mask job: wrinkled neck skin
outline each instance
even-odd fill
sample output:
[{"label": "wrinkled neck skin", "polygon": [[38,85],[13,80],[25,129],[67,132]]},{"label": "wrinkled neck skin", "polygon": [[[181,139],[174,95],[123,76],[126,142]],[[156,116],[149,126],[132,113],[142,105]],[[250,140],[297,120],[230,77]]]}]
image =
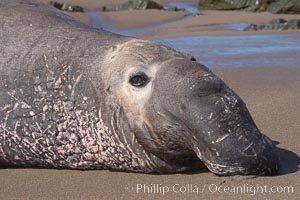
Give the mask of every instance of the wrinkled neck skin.
[{"label": "wrinkled neck skin", "polygon": [[[122,107],[114,96],[110,92],[106,84],[95,86],[92,80],[94,75],[76,69],[75,65],[63,65],[58,60],[55,65],[55,56],[51,59],[44,55],[38,66],[46,66],[42,68],[34,69],[34,73],[17,79],[21,81],[30,80],[28,84],[18,87],[14,84],[16,80],[1,83],[1,87],[10,87],[5,94],[6,103],[1,105],[0,148],[0,163],[26,167],[40,167],[86,169],[108,169],[139,172],[173,172],[186,170],[191,168],[182,166],[170,165],[154,155],[146,152],[142,145],[143,141],[137,141],[136,134],[132,129]],[[98,77],[102,76],[96,73]]]},{"label": "wrinkled neck skin", "polygon": [[102,76],[98,67],[89,69],[93,72],[83,71],[77,67],[76,59],[69,63],[64,63],[65,59],[61,61],[59,55],[43,55],[35,64],[37,67],[20,75],[16,75],[14,79],[1,81],[0,88],[6,88],[6,93],[2,92],[0,131],[0,163],[18,166],[26,166],[79,169],[109,169],[140,172],[151,172],[180,171],[186,169],[170,166],[153,155],[147,153],[137,141],[121,105],[110,93],[106,84],[95,84]]},{"label": "wrinkled neck skin", "polygon": [[31,167],[44,167],[82,169],[110,169],[126,171],[147,172],[179,171],[185,168],[173,168],[153,155],[146,152],[138,142],[129,124],[119,101],[111,97],[108,89],[110,84],[105,82],[107,78],[104,72],[110,67],[103,64],[103,59],[109,50],[116,44],[125,42],[132,39],[118,36],[104,31],[98,31],[79,23],[56,9],[29,0],[27,1],[5,1],[1,3],[0,11],[2,27],[0,31],[0,44],[1,48],[0,63],[0,71],[1,75],[0,84],[0,166],[7,165]]}]

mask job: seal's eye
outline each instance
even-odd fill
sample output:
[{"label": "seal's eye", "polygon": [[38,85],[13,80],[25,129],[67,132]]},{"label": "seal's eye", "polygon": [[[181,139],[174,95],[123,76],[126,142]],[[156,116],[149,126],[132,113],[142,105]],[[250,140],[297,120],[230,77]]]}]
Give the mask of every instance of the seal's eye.
[{"label": "seal's eye", "polygon": [[145,73],[141,72],[137,73],[131,76],[129,80],[129,82],[132,86],[139,87],[143,87],[148,83],[149,79]]}]

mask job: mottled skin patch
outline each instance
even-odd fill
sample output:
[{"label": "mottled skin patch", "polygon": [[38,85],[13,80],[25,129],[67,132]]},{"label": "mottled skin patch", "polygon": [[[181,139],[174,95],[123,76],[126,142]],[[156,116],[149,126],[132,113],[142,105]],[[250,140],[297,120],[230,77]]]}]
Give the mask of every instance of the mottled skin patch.
[{"label": "mottled skin patch", "polygon": [[[169,173],[204,168],[204,165],[215,174],[220,175],[250,174],[269,175],[278,172],[278,158],[272,141],[258,130],[242,100],[216,76],[211,71],[188,55],[162,45],[117,35],[101,30],[97,30],[78,22],[57,10],[30,0],[1,0],[0,5],[0,123],[0,166],[4,165],[83,169],[108,169],[152,173]],[[147,83],[142,87],[136,87],[129,83],[130,78],[141,72],[147,76]]]},{"label": "mottled skin patch", "polygon": [[[1,95],[7,98],[5,105],[1,110],[1,115],[6,116],[1,120],[0,133],[0,154],[2,159],[6,162],[21,166],[66,167],[81,169],[88,168],[105,168],[140,170],[148,164],[138,159],[134,152],[130,151],[128,146],[123,144],[114,132],[107,127],[99,115],[99,110],[96,105],[98,100],[95,95],[96,91],[88,75],[83,73],[71,64],[62,65],[59,63],[55,64],[56,57],[49,58],[45,55],[43,55],[37,69],[33,69],[33,73],[29,76],[25,76],[28,81],[26,85],[11,87],[6,95]],[[5,85],[14,86],[13,82]],[[111,126],[117,126],[112,122]],[[5,86],[1,83],[1,87]]]},{"label": "mottled skin patch", "polygon": [[[5,1],[1,1],[1,18],[0,43],[2,47],[0,56],[1,68],[0,92],[1,96],[0,107],[0,163],[19,166],[30,166],[83,169],[110,169],[143,172],[168,172],[185,170],[187,168],[180,166],[171,166],[145,151],[137,141],[131,131],[122,107],[104,96],[109,93],[110,82],[104,83],[108,77],[106,72],[101,60],[109,52],[116,48],[114,44],[121,44],[132,39],[120,37],[103,31],[97,31],[79,23],[58,11],[37,3],[33,4],[28,1]],[[105,108],[101,109],[102,103]]]}]

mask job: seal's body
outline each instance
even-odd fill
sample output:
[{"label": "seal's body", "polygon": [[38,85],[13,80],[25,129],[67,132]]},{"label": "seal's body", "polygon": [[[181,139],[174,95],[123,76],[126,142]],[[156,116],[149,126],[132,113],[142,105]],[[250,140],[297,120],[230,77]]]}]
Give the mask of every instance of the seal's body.
[{"label": "seal's body", "polygon": [[55,9],[32,1],[16,1],[0,1],[0,47],[0,165],[51,167],[56,168],[91,169],[110,169],[126,171],[168,173],[202,168],[206,166],[214,173],[220,175],[249,174],[274,174],[278,169],[278,159],[275,153],[275,148],[270,139],[259,132],[241,99],[207,68],[192,60],[184,54],[165,46],[132,38],[119,36],[105,31],[94,29],[75,20]]}]

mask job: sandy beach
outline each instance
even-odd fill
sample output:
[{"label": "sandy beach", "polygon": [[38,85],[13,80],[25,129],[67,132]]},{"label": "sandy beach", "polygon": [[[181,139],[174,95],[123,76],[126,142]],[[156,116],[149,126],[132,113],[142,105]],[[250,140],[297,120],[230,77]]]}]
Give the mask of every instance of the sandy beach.
[{"label": "sandy beach", "polygon": [[[259,65],[248,68],[213,68],[214,72],[225,81],[228,86],[238,93],[245,102],[253,118],[260,130],[277,143],[281,160],[281,169],[278,175],[265,177],[243,176],[219,177],[206,170],[202,170],[188,173],[172,174],[163,175],[115,172],[104,170],[87,171],[71,170],[39,169],[0,169],[0,199],[82,199],[275,199],[298,199],[300,195],[300,176],[299,169],[300,161],[299,157],[300,153],[299,137],[300,131],[300,66],[296,64],[287,64],[281,67],[273,67],[274,62],[267,65]],[[271,31],[242,32],[224,29],[224,26],[212,26],[219,25],[246,23],[265,23],[274,18],[299,19],[300,15],[275,15],[268,13],[252,13],[236,11],[203,11],[201,15],[198,15],[186,20],[157,27],[141,34],[139,38],[155,38],[212,35],[237,35],[294,33],[292,34],[300,34],[298,30],[286,31]],[[122,30],[141,27],[169,20],[179,19],[185,15],[181,12],[171,13],[167,12],[149,10],[151,11],[129,11],[100,13],[102,17]],[[61,0],[61,1],[83,6],[86,9],[98,11],[105,5],[118,5],[125,1],[117,0],[87,0],[83,1],[77,0]],[[80,13],[72,13],[71,15],[86,23],[91,24],[91,20],[87,15]],[[290,57],[299,57],[300,53],[296,53]],[[160,3],[164,4],[170,1],[161,0]]]}]

